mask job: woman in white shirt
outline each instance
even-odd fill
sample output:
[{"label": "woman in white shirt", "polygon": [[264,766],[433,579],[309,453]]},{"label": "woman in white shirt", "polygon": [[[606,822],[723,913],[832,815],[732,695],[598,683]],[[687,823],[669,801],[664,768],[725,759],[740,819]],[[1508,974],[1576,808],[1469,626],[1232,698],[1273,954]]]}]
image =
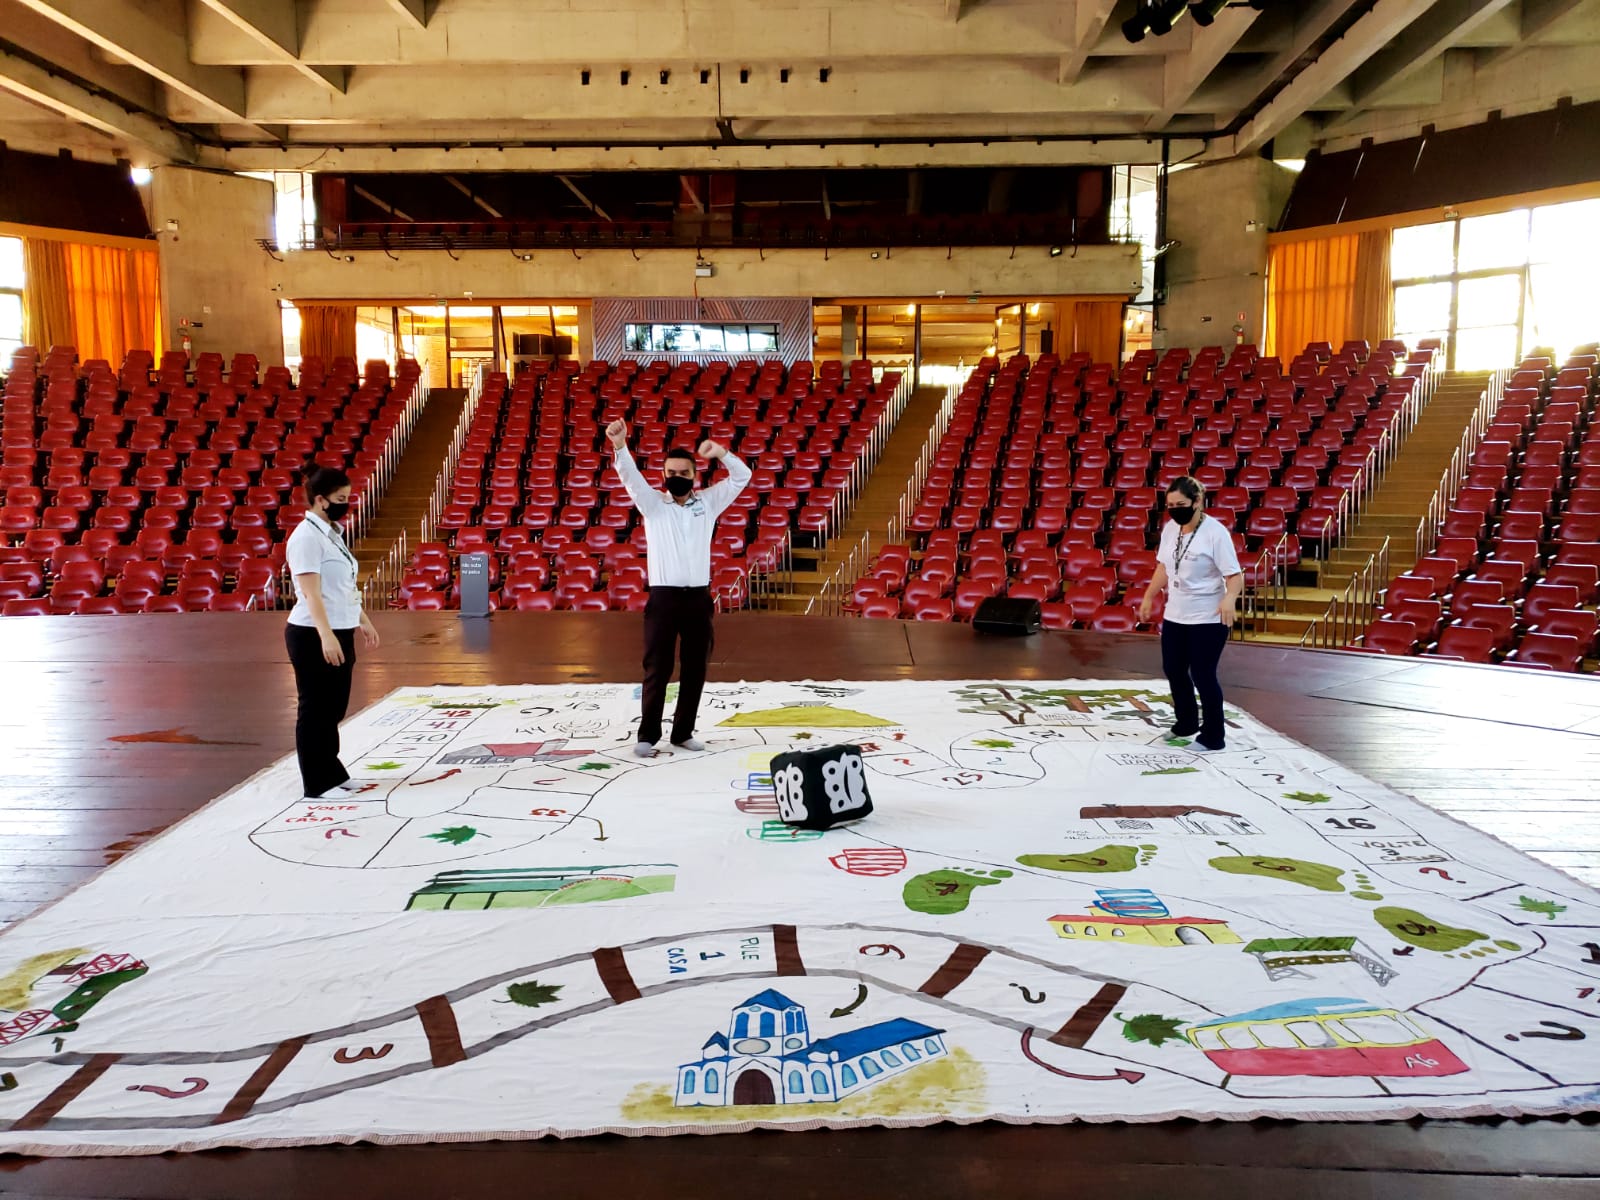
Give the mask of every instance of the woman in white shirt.
[{"label": "woman in white shirt", "polygon": [[286,644],[295,675],[298,696],[296,747],[306,798],[343,794],[350,775],[339,759],[339,724],[347,713],[355,658],[355,632],[358,627],[368,648],[378,646],[378,633],[361,607],[356,559],[345,543],[338,524],[349,512],[351,489],[349,477],[340,469],[308,467],[303,481],[307,515],[286,541],[286,557],[297,598],[286,627]]},{"label": "woman in white shirt", "polygon": [[1198,744],[1208,750],[1221,750],[1225,743],[1222,691],[1217,676],[1217,665],[1236,618],[1236,603],[1244,578],[1229,531],[1220,521],[1204,514],[1204,486],[1187,475],[1174,481],[1166,494],[1166,512],[1171,519],[1162,529],[1156,571],[1139,607],[1140,621],[1149,621],[1157,594],[1167,591],[1161,637],[1163,668],[1171,688],[1175,721],[1171,731],[1175,737],[1197,737]]}]

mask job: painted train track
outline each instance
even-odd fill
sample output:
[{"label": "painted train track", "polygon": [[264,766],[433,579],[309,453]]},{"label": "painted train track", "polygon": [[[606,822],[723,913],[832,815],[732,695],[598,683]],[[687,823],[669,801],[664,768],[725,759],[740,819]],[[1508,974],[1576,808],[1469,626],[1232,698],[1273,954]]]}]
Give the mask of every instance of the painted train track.
[{"label": "painted train track", "polygon": [[[1188,1071],[1152,1066],[1086,1048],[1112,1012],[1121,1006],[1177,1006],[1198,1017],[1212,1011],[1172,992],[933,932],[881,926],[846,924],[819,926],[763,925],[656,938],[574,954],[490,975],[382,1015],[277,1041],[225,1051],[107,1052],[10,1053],[0,1058],[0,1070],[13,1085],[0,1094],[0,1129],[16,1132],[55,1130],[201,1129],[283,1111],[362,1088],[479,1058],[543,1030],[611,1008],[694,987],[732,981],[805,976],[846,978],[1020,1032],[1025,1052],[1036,1062],[1039,1041],[1094,1056],[1101,1073],[1077,1077],[1137,1082],[1150,1072],[1169,1072],[1218,1087],[1222,1077],[1196,1061]],[[504,997],[516,983],[535,983],[554,999],[531,1012]]]}]

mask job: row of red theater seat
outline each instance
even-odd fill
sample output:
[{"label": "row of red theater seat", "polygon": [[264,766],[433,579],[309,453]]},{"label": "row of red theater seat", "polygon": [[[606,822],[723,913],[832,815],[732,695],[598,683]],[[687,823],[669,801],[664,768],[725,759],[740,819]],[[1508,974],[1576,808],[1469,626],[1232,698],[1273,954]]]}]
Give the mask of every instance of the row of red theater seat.
[{"label": "row of red theater seat", "polygon": [[[903,616],[968,619],[982,599],[997,592],[1042,600],[1046,624],[1089,628],[1100,605],[1119,600],[1116,586],[1102,593],[1097,575],[1079,583],[1078,571],[1122,563],[1120,607],[1136,610],[1155,565],[1150,548],[1160,531],[1162,491],[1177,475],[1194,472],[1212,488],[1207,510],[1229,528],[1252,587],[1300,561],[1302,540],[1318,545],[1338,533],[1347,493],[1361,484],[1374,450],[1410,413],[1412,390],[1432,355],[1417,355],[1404,377],[1393,374],[1404,345],[1386,342],[1375,356],[1353,343],[1338,355],[1314,345],[1280,377],[1276,363],[1239,350],[1225,361],[1219,348],[1206,348],[1190,364],[1187,350],[1132,357],[1113,382],[1110,366],[1091,364],[1085,356],[981,362],[964,388],[906,529],[924,545],[919,573],[911,579],[898,562],[876,561],[854,588],[847,610],[885,614],[896,597]],[[968,534],[967,558],[944,567],[943,558]],[[1194,468],[1195,446],[1216,461]]]},{"label": "row of red theater seat", "polygon": [[[281,594],[276,582],[208,593],[201,578],[185,591],[184,563],[212,559],[230,569],[253,559],[281,568],[283,539],[305,515],[292,473],[308,450],[319,450],[317,462],[346,467],[363,487],[388,449],[421,378],[416,364],[405,362],[392,382],[386,363],[368,363],[364,382],[350,359],[336,360],[331,374],[314,358],[302,363],[301,393],[283,368],[269,368],[258,384],[254,357],[237,355],[225,379],[217,355],[199,357],[192,382],[185,374],[183,352],[167,352],[159,375],[153,377],[148,354],[131,351],[118,376],[104,363],[75,364],[70,349],[55,349],[44,360],[24,347],[0,389],[0,485],[5,488],[0,514],[0,569],[35,564],[47,575],[47,587],[5,599],[30,612],[44,599],[56,611],[146,611],[141,589],[130,584],[118,595],[122,571],[141,563],[159,565],[173,591],[158,590],[147,599],[161,612],[179,595],[187,611],[232,607],[275,604]],[[102,587],[83,595],[88,566],[63,570],[69,562],[99,564]]]},{"label": "row of red theater seat", "polygon": [[1352,648],[1380,653],[1429,655],[1574,671],[1597,652],[1595,603],[1600,597],[1600,421],[1595,420],[1600,355],[1578,353],[1558,370],[1548,359],[1528,359],[1509,377],[1491,421],[1473,454],[1465,483],[1441,522],[1432,549],[1387,588],[1380,611]]},{"label": "row of red theater seat", "polygon": [[[719,519],[713,549],[713,589],[723,607],[741,607],[748,595],[748,571],[773,569],[796,533],[819,541],[834,520],[840,499],[863,473],[871,436],[901,380],[892,372],[875,382],[871,363],[824,363],[818,375],[810,363],[673,364],[591,363],[581,372],[521,375],[513,386],[502,376],[491,376],[468,431],[438,526],[450,557],[477,550],[496,554],[495,567],[530,546],[558,559],[564,548],[577,541],[606,560],[596,594],[585,594],[580,578],[564,583],[559,571],[550,575],[552,604],[569,607],[568,595],[588,606],[622,608],[637,602],[628,587],[612,591],[610,568],[644,552],[644,531],[606,449],[604,430],[616,418],[629,423],[631,452],[648,479],[659,472],[668,446],[696,446],[708,437],[751,459],[752,482]],[[421,549],[413,557],[397,604],[422,591]],[[546,603],[518,597],[523,606]]]}]

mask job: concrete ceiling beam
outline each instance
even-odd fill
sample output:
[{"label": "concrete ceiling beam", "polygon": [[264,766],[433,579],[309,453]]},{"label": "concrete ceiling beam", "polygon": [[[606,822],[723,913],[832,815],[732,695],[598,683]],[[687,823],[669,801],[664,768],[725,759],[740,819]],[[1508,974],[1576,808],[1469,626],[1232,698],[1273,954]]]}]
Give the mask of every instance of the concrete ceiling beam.
[{"label": "concrete ceiling beam", "polygon": [[114,100],[91,92],[60,76],[49,73],[31,62],[0,50],[0,88],[6,91],[112,137],[144,148],[161,161],[188,163],[196,161],[196,149],[191,141],[166,125],[138,112],[131,112]]},{"label": "concrete ceiling beam", "polygon": [[300,58],[300,34],[295,0],[191,0],[189,19],[189,36],[192,42],[207,20],[223,21],[249,38],[264,51],[271,63],[290,67],[312,82],[340,92],[345,90],[347,79],[346,67],[307,63]]}]

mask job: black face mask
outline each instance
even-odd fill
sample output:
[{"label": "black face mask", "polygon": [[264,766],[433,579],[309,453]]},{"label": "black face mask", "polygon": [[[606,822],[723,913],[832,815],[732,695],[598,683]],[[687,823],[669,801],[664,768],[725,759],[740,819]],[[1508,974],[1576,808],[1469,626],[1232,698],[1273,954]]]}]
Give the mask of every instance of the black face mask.
[{"label": "black face mask", "polygon": [[675,498],[683,498],[689,495],[695,486],[692,479],[681,476],[669,476],[665,478],[665,489]]},{"label": "black face mask", "polygon": [[1196,514],[1197,508],[1190,506],[1168,508],[1167,513],[1180,527],[1188,525],[1193,519]]},{"label": "black face mask", "polygon": [[340,522],[348,515],[351,505],[349,501],[344,502],[330,502],[325,512],[326,518],[332,523]]}]

